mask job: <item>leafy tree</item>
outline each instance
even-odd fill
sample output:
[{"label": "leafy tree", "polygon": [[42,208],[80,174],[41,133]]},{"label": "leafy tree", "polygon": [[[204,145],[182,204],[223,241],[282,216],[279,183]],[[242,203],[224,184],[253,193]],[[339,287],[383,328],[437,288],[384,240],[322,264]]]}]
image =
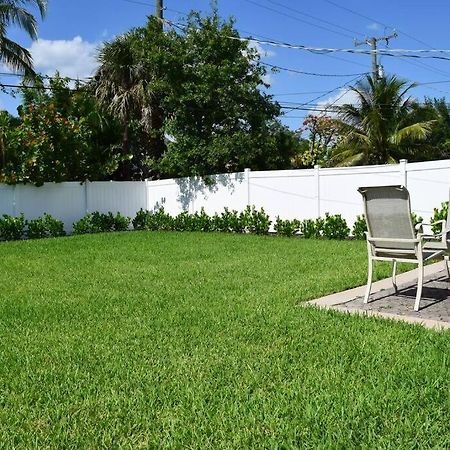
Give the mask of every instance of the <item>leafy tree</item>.
[{"label": "leafy tree", "polygon": [[21,71],[27,76],[35,76],[31,55],[29,51],[7,37],[8,26],[17,25],[27,33],[29,37],[33,40],[37,38],[37,22],[35,17],[25,7],[26,5],[33,4],[38,7],[41,17],[44,17],[47,7],[47,0],[0,0],[0,63],[4,64],[13,70]]},{"label": "leafy tree", "polygon": [[422,160],[439,159],[445,159],[450,157],[450,108],[445,98],[434,99],[426,98],[424,104],[416,106],[416,113],[420,116],[422,120],[434,120],[435,122],[432,131],[427,137],[421,152],[417,155],[416,159]]},{"label": "leafy tree", "polygon": [[317,164],[324,164],[330,157],[332,151],[338,142],[339,136],[339,129],[335,121],[329,116],[320,116],[311,114],[306,117],[303,123],[303,127],[299,131],[301,133],[308,132],[308,146],[304,150],[300,159],[301,167],[312,167]]},{"label": "leafy tree", "polygon": [[266,70],[259,62],[259,54],[245,42],[241,41],[232,21],[222,22],[215,11],[211,16],[204,18],[192,13],[182,34],[170,34],[175,42],[175,58],[183,64],[170,74],[169,89],[163,103],[167,116],[165,132],[173,138],[158,165],[163,175],[176,176],[198,175],[241,170],[245,167],[260,169],[273,169],[289,167],[293,150],[290,145],[284,145],[289,139],[279,139],[283,133],[286,138],[286,131],[276,124],[275,118],[280,115],[280,107],[271,97],[261,91]]},{"label": "leafy tree", "polygon": [[69,88],[69,80],[56,77],[51,79],[48,87],[45,87],[42,80],[37,80],[36,89],[24,89],[23,98],[23,105],[19,108],[20,122],[8,128],[3,137],[4,146],[2,170],[1,172],[2,180],[10,183],[29,182],[39,185],[47,181],[70,181],[90,179],[101,179],[116,169],[118,163],[114,144],[118,141],[117,126],[112,119],[103,113],[90,93],[78,85],[76,90]]},{"label": "leafy tree", "polygon": [[94,84],[96,95],[102,105],[121,122],[123,132],[122,159],[128,158],[129,166],[118,175],[124,179],[146,177],[204,175],[216,172],[236,171],[248,167],[259,169],[273,169],[289,167],[291,158],[295,153],[295,136],[275,119],[280,113],[279,105],[273,102],[271,97],[261,92],[265,68],[260,64],[257,51],[241,41],[232,21],[222,22],[215,11],[210,17],[203,18],[193,12],[185,29],[162,32],[159,22],[151,17],[146,26],[134,29],[104,46],[100,53],[100,66]]},{"label": "leafy tree", "polygon": [[366,80],[359,83],[350,89],[357,95],[358,104],[354,105],[348,104],[339,107],[339,120],[335,123],[339,126],[342,139],[333,154],[329,164],[342,166],[392,163],[401,158],[406,158],[417,153],[418,143],[423,142],[431,133],[434,121],[430,120],[421,121],[420,116],[415,108],[415,101],[407,94],[415,85],[393,76],[374,81],[369,75]]}]

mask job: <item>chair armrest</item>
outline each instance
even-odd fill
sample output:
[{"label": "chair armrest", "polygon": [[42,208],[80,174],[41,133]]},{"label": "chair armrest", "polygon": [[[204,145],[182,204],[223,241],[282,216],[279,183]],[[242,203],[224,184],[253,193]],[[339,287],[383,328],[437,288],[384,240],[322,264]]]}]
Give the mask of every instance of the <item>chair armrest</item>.
[{"label": "chair armrest", "polygon": [[416,244],[421,242],[423,236],[419,234],[417,238],[413,239],[409,239],[391,238],[379,238],[367,237],[367,241],[371,243],[383,242],[390,243],[412,243]]}]

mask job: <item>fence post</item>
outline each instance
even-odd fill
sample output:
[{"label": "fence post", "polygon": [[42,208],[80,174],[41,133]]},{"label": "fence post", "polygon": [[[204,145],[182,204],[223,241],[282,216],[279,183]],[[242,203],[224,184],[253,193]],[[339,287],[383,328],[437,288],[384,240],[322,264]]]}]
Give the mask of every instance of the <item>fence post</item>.
[{"label": "fence post", "polygon": [[16,217],[17,212],[16,201],[16,186],[14,183],[13,187],[12,204],[12,213],[13,217]]},{"label": "fence post", "polygon": [[88,200],[88,185],[89,181],[87,180],[86,179],[84,184],[85,186],[84,192],[85,200],[85,214],[87,214],[89,213]]},{"label": "fence post", "polygon": [[148,211],[149,209],[148,189],[148,179],[145,179],[144,182],[144,190],[145,200],[144,202],[145,206],[145,210]]},{"label": "fence post", "polygon": [[401,180],[401,184],[406,187],[407,187],[407,160],[405,159],[401,159],[399,162],[400,174]]},{"label": "fence post", "polygon": [[315,172],[314,174],[316,186],[317,202],[317,217],[319,218],[321,215],[321,207],[320,188],[320,166],[315,164],[314,168]]},{"label": "fence post", "polygon": [[250,177],[251,169],[249,168],[245,168],[244,171],[244,177],[246,184],[246,190],[247,190],[246,194],[247,198],[247,203],[246,201],[247,206],[250,206],[251,199],[250,194]]}]

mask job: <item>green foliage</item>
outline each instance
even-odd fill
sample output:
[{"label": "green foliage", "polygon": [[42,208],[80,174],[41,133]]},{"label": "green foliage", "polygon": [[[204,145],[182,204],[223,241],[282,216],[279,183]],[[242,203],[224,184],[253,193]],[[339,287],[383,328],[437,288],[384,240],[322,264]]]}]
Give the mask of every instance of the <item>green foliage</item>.
[{"label": "green foliage", "polygon": [[0,239],[9,241],[10,240],[18,240],[23,238],[25,231],[26,223],[23,213],[17,217],[13,217],[8,215],[4,215],[0,220]]},{"label": "green foliage", "polygon": [[[434,208],[434,212],[431,221],[432,224],[438,221],[442,220],[446,221],[448,217],[448,213],[449,201],[441,203],[441,208]],[[433,233],[437,233],[441,232],[442,228],[442,226],[439,222],[439,224],[433,225],[432,228]]]},{"label": "green foliage", "polygon": [[49,214],[45,213],[44,217],[40,217],[27,221],[27,229],[26,234],[28,238],[33,239],[64,236],[66,234],[64,230],[64,226],[63,222],[53,217]]},{"label": "green foliage", "polygon": [[276,233],[280,236],[291,237],[296,235],[300,231],[301,225],[301,221],[296,219],[290,220],[283,220],[277,215],[276,221],[274,225],[274,229]]},{"label": "green foliage", "polygon": [[395,76],[385,77],[375,81],[368,75],[364,81],[359,81],[351,90],[358,98],[357,104],[346,104],[339,107],[339,121],[336,121],[341,137],[330,159],[330,165],[346,166],[370,164],[379,164],[392,163],[415,153],[417,146],[424,144],[430,135],[435,124],[434,120],[424,120],[416,113],[415,102],[411,97],[407,97],[408,93],[415,85],[399,79]]},{"label": "green foliage", "polygon": [[174,226],[174,222],[173,218],[169,214],[164,211],[164,208],[161,208],[156,211],[152,212],[141,209],[137,212],[136,216],[132,222],[134,229],[138,230],[157,231],[168,231],[172,230]]},{"label": "green foliage", "polygon": [[271,221],[268,214],[267,215],[262,207],[259,211],[253,205],[252,207],[248,206],[244,211],[241,220],[243,220],[245,225],[246,231],[252,234],[265,235],[269,233],[270,226],[272,222]]},{"label": "green foliage", "polygon": [[415,227],[423,222],[423,218],[420,216],[419,216],[414,212],[412,212],[411,215],[411,219],[414,227]]},{"label": "green foliage", "polygon": [[345,239],[349,236],[350,230],[347,224],[345,219],[339,214],[333,215],[326,213],[323,225],[322,232],[323,237],[327,239],[336,239],[340,240]]},{"label": "green foliage", "polygon": [[366,238],[365,232],[367,232],[367,223],[364,214],[362,215],[358,215],[355,222],[353,226],[352,233],[353,238],[360,240],[365,240]]},{"label": "green foliage", "polygon": [[118,211],[115,216],[112,212],[105,213],[96,212],[88,214],[73,224],[73,234],[85,234],[118,231],[125,231],[129,229],[131,219],[122,215]]},{"label": "green foliage", "polygon": [[314,219],[307,219],[301,222],[300,231],[303,237],[307,239],[314,238],[318,238],[322,237],[322,233],[324,224],[324,219],[320,218]]},{"label": "green foliage", "polygon": [[[32,79],[35,75],[33,67],[33,60],[30,51],[8,38],[8,30],[9,26],[13,25],[17,26],[21,29],[33,40],[37,40],[37,18],[33,15],[36,5],[41,17],[44,17],[47,9],[47,0],[9,0],[0,2],[0,61],[14,72],[22,72],[28,79]],[[31,6],[30,10],[26,10],[25,6]]]},{"label": "green foliage", "polygon": [[114,171],[118,163],[114,147],[118,136],[116,123],[100,110],[94,98],[86,89],[81,87],[75,92],[70,88],[68,80],[57,76],[49,80],[48,90],[44,84],[44,80],[36,80],[36,89],[23,90],[24,103],[19,108],[20,122],[9,126],[3,134],[3,155],[0,165],[0,180],[9,183],[27,182],[40,185],[46,182],[55,182],[94,179],[102,179]]}]

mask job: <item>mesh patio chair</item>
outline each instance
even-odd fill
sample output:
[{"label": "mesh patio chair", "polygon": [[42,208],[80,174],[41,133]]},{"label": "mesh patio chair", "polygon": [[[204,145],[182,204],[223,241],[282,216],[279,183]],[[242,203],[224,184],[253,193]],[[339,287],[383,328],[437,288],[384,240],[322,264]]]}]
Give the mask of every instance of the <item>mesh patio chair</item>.
[{"label": "mesh patio chair", "polygon": [[444,254],[444,248],[427,248],[426,246],[436,241],[436,237],[417,232],[414,227],[411,216],[410,199],[408,190],[403,186],[377,186],[373,187],[362,187],[358,189],[364,199],[364,209],[368,230],[366,234],[367,238],[368,258],[368,279],[364,302],[368,304],[372,283],[373,265],[374,261],[392,261],[392,283],[397,293],[396,274],[397,261],[418,264],[418,275],[417,292],[414,307],[415,312],[419,310],[423,283],[423,266],[425,261]]},{"label": "mesh patio chair", "polygon": [[[450,209],[449,207],[446,220],[440,220],[430,224],[424,223],[418,225],[423,231],[423,227],[427,226],[431,228],[434,225],[441,225],[441,229],[439,233],[435,234],[432,238],[430,236],[429,242],[426,243],[424,248],[428,250],[443,250],[446,254],[446,263],[447,273],[450,279],[450,271],[448,266],[448,262],[450,251]],[[449,205],[450,207],[450,200]],[[450,192],[449,195],[450,198]]]}]

